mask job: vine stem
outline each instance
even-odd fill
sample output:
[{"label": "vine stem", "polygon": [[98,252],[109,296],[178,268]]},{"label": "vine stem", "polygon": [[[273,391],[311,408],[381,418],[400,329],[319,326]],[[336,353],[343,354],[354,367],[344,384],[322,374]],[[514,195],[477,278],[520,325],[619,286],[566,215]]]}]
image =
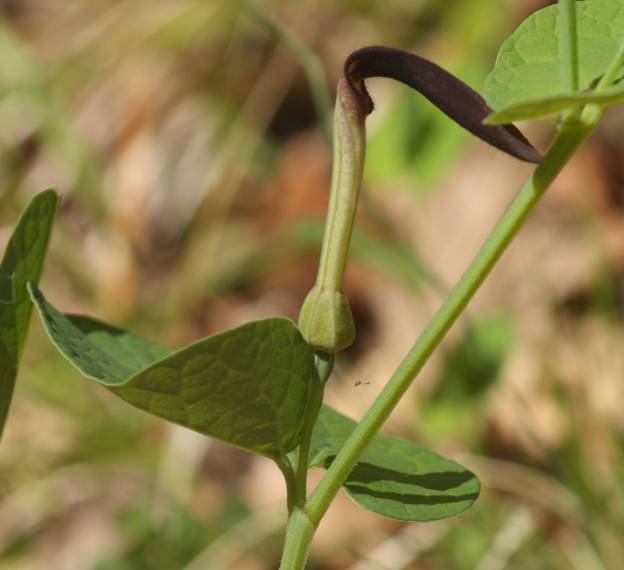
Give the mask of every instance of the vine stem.
[{"label": "vine stem", "polygon": [[377,433],[431,355],[472,298],[549,186],[571,157],[595,127],[600,117],[600,110],[589,105],[578,119],[571,118],[563,123],[549,151],[503,215],[479,252],[390,379],[361,421],[356,427],[303,507],[295,510],[289,520],[280,570],[303,570],[307,559],[309,547],[314,531],[361,454]]},{"label": "vine stem", "polygon": [[304,420],[302,439],[299,449],[297,463],[292,490],[292,502],[293,506],[302,507],[307,498],[307,477],[309,464],[312,433],[322,405],[325,383],[331,374],[334,364],[334,355],[317,351],[315,354],[315,367],[319,376],[319,382],[311,388],[306,414]]},{"label": "vine stem", "polygon": [[304,423],[304,429],[301,443],[299,449],[293,489],[294,493],[294,505],[301,508],[307,497],[307,478],[312,432],[322,401],[322,397],[323,393],[321,389],[318,389],[313,396],[313,400],[310,404],[310,412],[307,413]]}]

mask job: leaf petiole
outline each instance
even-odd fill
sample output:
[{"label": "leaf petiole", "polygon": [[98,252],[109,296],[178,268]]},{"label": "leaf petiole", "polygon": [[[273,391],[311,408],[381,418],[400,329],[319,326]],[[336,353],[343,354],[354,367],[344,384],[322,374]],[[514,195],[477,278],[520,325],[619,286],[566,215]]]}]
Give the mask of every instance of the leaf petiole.
[{"label": "leaf petiole", "polygon": [[280,470],[284,478],[286,484],[287,500],[287,510],[290,517],[297,503],[296,479],[294,470],[291,462],[288,456],[282,456],[275,459],[276,464]]},{"label": "leaf petiole", "polygon": [[333,354],[319,352],[315,352],[315,365],[319,375],[319,382],[312,387],[309,398],[298,454],[293,491],[294,497],[294,504],[299,507],[303,505],[307,498],[307,477],[309,466],[311,443],[313,430],[320,412],[323,399],[325,383],[331,374],[333,367],[335,358]]},{"label": "leaf petiole", "polygon": [[609,65],[606,71],[599,81],[595,90],[599,92],[612,86],[616,79],[619,72],[621,71],[624,64],[624,40],[623,40],[614,58]]}]

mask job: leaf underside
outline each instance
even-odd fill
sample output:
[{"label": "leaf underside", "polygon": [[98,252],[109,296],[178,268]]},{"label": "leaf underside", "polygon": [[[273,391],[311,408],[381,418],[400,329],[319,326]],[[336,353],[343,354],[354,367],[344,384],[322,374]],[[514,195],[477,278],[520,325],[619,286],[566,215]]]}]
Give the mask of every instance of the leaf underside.
[{"label": "leaf underside", "polygon": [[13,393],[19,361],[25,342],[32,309],[32,305],[26,287],[27,281],[37,283],[40,278],[45,258],[59,195],[53,190],[47,190],[37,195],[30,203],[22,214],[9,241],[0,265],[0,436],[2,435]]},{"label": "leaf underside", "polygon": [[[358,463],[345,482],[344,487],[349,496],[366,509],[389,518],[407,521],[431,521],[460,514],[471,506],[480,494],[480,484],[478,478],[465,468],[428,450],[420,445],[392,436],[378,434],[364,452]],[[313,433],[310,466],[327,468],[357,424],[353,421],[327,406],[323,406]]]},{"label": "leaf underside", "polygon": [[104,385],[125,401],[152,414],[244,449],[276,459],[291,451],[299,444],[309,389],[318,378],[314,367],[313,352],[303,339],[292,321],[280,317],[251,322],[229,331],[205,338],[174,352],[170,352],[152,343],[90,318],[64,315],[49,304],[38,289],[32,285],[31,293],[48,334],[61,353],[86,376]]},{"label": "leaf underside", "polygon": [[[552,5],[537,11],[527,18],[501,46],[493,71],[488,75],[485,85],[485,97],[489,105],[496,111],[513,105],[561,95],[558,26],[558,5]],[[604,73],[615,56],[624,38],[624,4],[619,0],[589,0],[576,2],[578,42],[579,74],[580,88],[587,89]]]}]

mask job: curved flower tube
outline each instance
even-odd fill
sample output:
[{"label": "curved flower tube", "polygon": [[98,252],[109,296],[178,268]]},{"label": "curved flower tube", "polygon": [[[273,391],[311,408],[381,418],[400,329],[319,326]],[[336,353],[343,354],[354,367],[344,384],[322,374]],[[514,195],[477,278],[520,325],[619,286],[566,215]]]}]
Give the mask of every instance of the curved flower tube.
[{"label": "curved flower tube", "polygon": [[344,77],[339,81],[334,116],[334,141],[332,183],[326,226],[316,282],[304,301],[299,318],[299,328],[305,340],[317,350],[332,353],[339,352],[352,344],[355,338],[355,327],[348,299],[343,290],[343,280],[362,178],[365,155],[365,118],[373,109],[373,103],[364,83],[365,78],[379,76],[393,78],[416,89],[447,115],[474,135],[502,151],[523,161],[538,162],[543,158],[514,125],[486,125],[482,122],[492,111],[480,95],[459,79],[428,60],[398,49],[374,46],[357,50],[348,57],[344,66]]}]

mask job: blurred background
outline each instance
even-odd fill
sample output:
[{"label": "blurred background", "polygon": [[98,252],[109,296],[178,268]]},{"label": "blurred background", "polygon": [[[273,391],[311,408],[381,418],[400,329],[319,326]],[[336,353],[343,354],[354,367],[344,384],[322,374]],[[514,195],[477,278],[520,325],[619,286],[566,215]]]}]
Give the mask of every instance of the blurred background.
[{"label": "blurred background", "polygon": [[[20,211],[37,191],[55,185],[63,198],[42,285],[51,302],[67,311],[91,314],[172,348],[252,319],[281,314],[294,319],[315,275],[330,177],[327,113],[344,58],[354,49],[375,43],[401,47],[433,59],[480,91],[501,42],[530,12],[552,2],[520,0],[300,0],[203,1],[199,0],[1,0],[0,5],[0,245],[5,244]],[[484,570],[523,569],[620,570],[624,554],[624,109],[611,109],[600,128],[563,173],[385,427],[460,461],[482,478],[483,495],[466,515],[430,524],[404,524],[371,515],[340,495],[319,529],[310,566],[314,570]],[[0,566],[1,570],[265,570],[277,568],[285,518],[283,481],[273,464],[146,415],[83,378],[50,347],[35,316],[0,455]],[[358,326],[358,342],[339,357],[326,400],[356,419],[366,410],[531,170],[468,136],[418,95],[388,79],[368,83],[377,108],[368,121],[368,151],[364,190],[346,283]],[[553,120],[520,127],[544,151],[553,133]]]}]

